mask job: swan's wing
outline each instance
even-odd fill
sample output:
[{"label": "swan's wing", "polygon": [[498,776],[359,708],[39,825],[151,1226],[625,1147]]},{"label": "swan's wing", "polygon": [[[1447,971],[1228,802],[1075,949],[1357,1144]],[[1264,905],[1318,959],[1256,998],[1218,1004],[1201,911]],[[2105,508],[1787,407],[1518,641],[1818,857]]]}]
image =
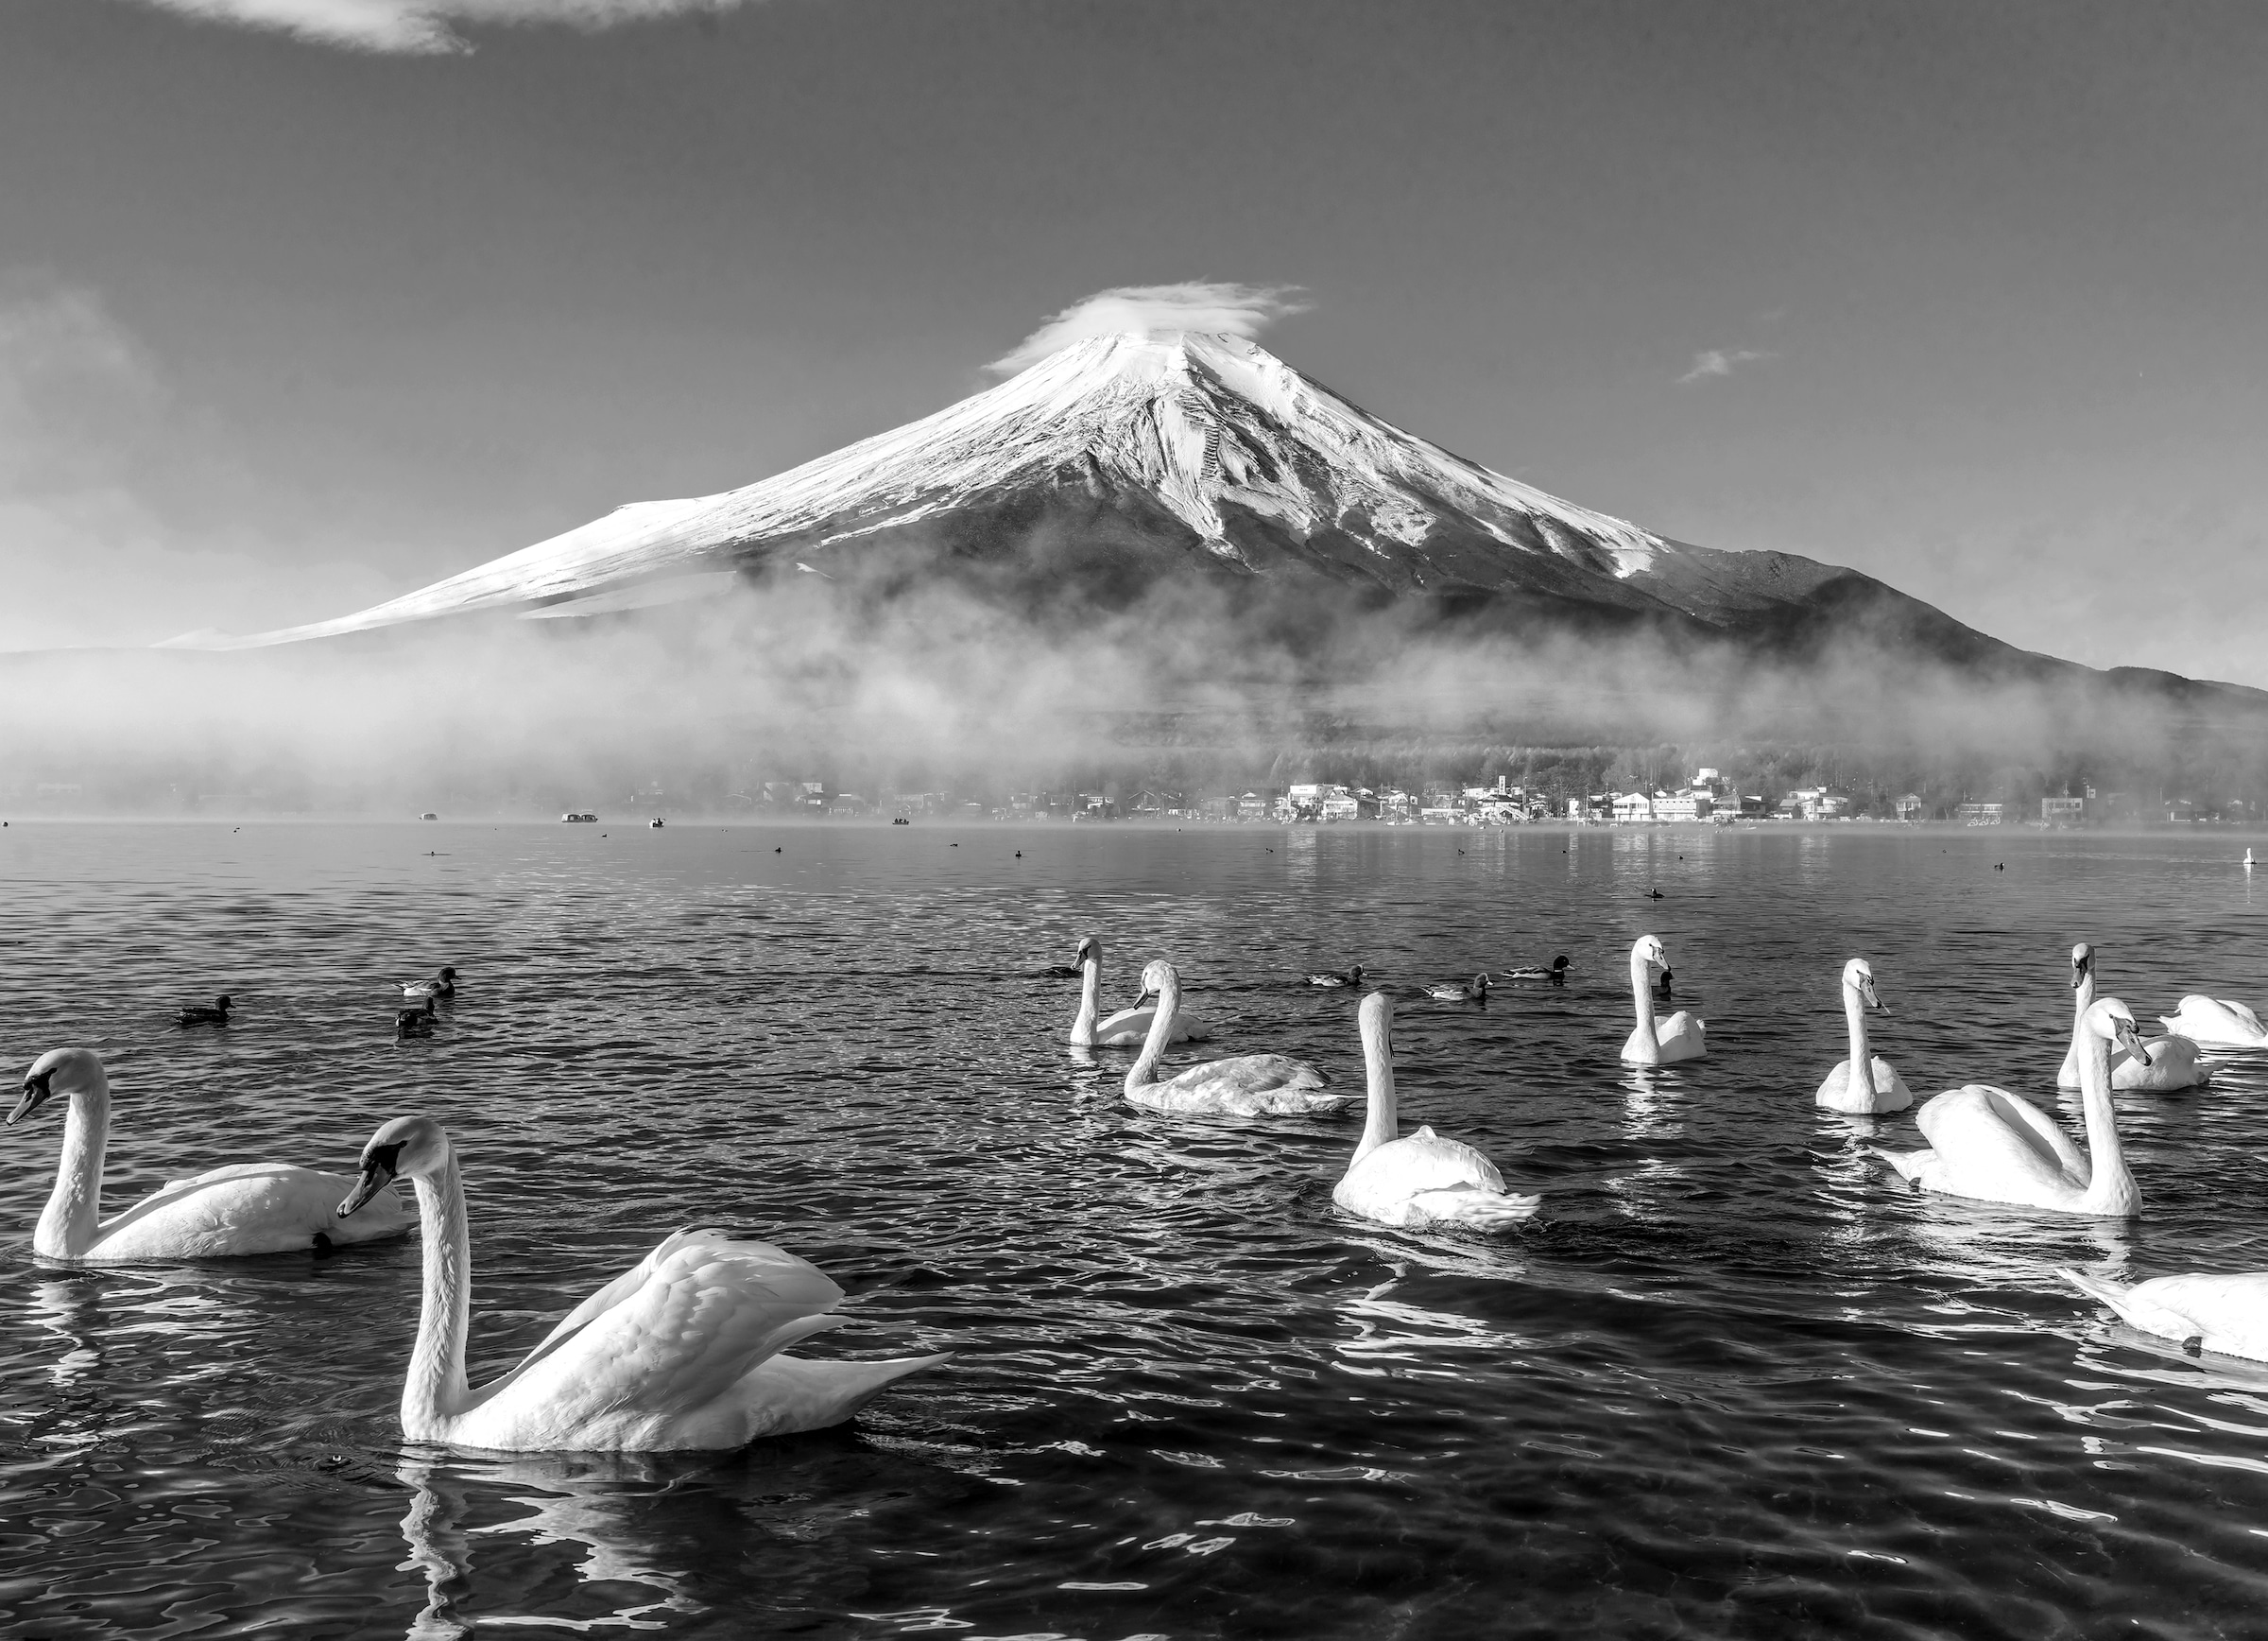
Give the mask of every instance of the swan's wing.
[{"label": "swan's wing", "polygon": [[558,1321],[520,1364],[523,1369],[549,1351],[553,1345],[643,1289],[662,1264],[689,1247],[701,1246],[766,1250],[795,1263],[825,1285],[831,1295],[819,1309],[830,1309],[843,1298],[840,1288],[806,1262],[765,1243],[734,1239],[730,1233],[718,1228],[688,1228],[668,1235],[642,1260],[590,1295]]},{"label": "swan's wing", "polygon": [[1388,1191],[1404,1198],[1425,1191],[1469,1186],[1502,1194],[1505,1189],[1501,1173],[1486,1156],[1469,1145],[1441,1137],[1426,1127],[1412,1134],[1378,1147],[1347,1172],[1346,1183],[1368,1191]]},{"label": "swan's wing", "polygon": [[2217,1006],[2227,1011],[2248,1033],[2257,1038],[2264,1034],[2262,1024],[2253,1010],[2246,1006],[2231,1000],[2216,999]]},{"label": "swan's wing", "polygon": [[352,1179],[275,1162],[230,1165],[168,1183],[101,1225],[85,1257],[100,1259],[228,1257],[311,1249],[318,1234],[331,1242],[365,1241],[404,1231],[411,1219],[400,1198],[389,1187],[349,1221],[339,1221],[335,1209],[354,1186]]},{"label": "swan's wing", "polygon": [[2085,1184],[2092,1174],[2088,1162],[2054,1121],[2020,1097],[1990,1085],[1972,1084],[1936,1096],[1916,1114],[1916,1124],[1936,1153],[1951,1186],[2003,1178],[2012,1173],[2054,1185]]},{"label": "swan's wing", "polygon": [[2179,1338],[2201,1337],[2203,1349],[2257,1359],[2268,1359],[2268,1271],[2224,1274],[2183,1274],[2149,1280],[2129,1290],[2136,1302],[2184,1319],[2192,1324]]},{"label": "swan's wing", "polygon": [[1277,1053],[1224,1057],[1190,1067],[1161,1085],[1175,1091],[1254,1094],[1275,1090],[1298,1091],[1326,1087],[1329,1079],[1308,1062]]}]

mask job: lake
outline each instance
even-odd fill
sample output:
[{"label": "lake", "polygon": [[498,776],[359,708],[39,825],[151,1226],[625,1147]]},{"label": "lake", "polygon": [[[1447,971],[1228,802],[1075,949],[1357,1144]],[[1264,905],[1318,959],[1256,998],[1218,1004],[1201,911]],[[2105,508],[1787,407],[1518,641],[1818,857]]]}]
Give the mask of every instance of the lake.
[{"label": "lake", "polygon": [[[66,1042],[101,1048],[116,1088],[107,1206],[225,1162],[276,1159],[348,1172],[379,1121],[421,1111],[445,1123],[465,1159],[474,1250],[473,1379],[508,1367],[563,1311],[680,1225],[718,1223],[778,1240],[841,1282],[852,1321],[807,1354],[958,1353],[837,1428],[721,1456],[486,1458],[405,1445],[394,1412],[421,1295],[416,1241],[188,1266],[77,1270],[34,1259],[28,1235],[54,1177],[60,1112],[0,1132],[0,1627],[16,1637],[603,1635],[1084,1637],[2257,1636],[2268,1628],[2268,1365],[2196,1357],[2117,1325],[2053,1275],[2268,1268],[2268,1055],[2235,1055],[2208,1092],[2118,1098],[2146,1217],[2130,1223],[2042,1217],[1913,1195],[1864,1144],[1917,1145],[1910,1113],[1871,1125],[1816,1112],[1812,1091],[1843,1051],[1840,966],[1865,955],[1891,1007],[1873,1037],[1917,1094],[1986,1080],[2077,1116],[2052,1083],[2070,1032],[2069,947],[2082,938],[2149,1032],[2189,990],[2268,1004],[2261,938],[2268,893],[2233,864],[2250,838],[1822,828],[1507,830],[493,824],[17,823],[0,834],[9,1074]],[[1076,982],[1038,976],[1091,930],[1106,943],[1105,1000],[1130,1002],[1143,959],[1171,955],[1225,1051],[1286,1050],[1361,1088],[1354,993],[1306,987],[1305,971],[1357,963],[1393,991],[1401,1117],[1479,1145],[1543,1210],[1510,1235],[1407,1234],[1347,1218],[1330,1201],[1359,1122],[1168,1120],[1119,1098],[1129,1051],[1066,1048]],[[1650,929],[1668,943],[1678,1004],[1708,1017],[1709,1058],[1649,1074],[1624,1069],[1629,942]],[[1568,987],[1502,986],[1481,1007],[1429,1002],[1417,987],[1568,953]],[[397,985],[450,962],[464,988],[431,1041],[393,1041]],[[226,991],[238,1006],[226,1029],[176,1028],[178,1009]]]}]

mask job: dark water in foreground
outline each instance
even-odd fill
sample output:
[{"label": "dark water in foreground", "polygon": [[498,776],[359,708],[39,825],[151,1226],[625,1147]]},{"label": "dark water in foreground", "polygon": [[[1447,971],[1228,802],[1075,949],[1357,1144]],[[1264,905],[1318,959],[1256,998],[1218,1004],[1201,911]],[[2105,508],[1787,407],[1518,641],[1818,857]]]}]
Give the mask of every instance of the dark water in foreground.
[{"label": "dark water in foreground", "polygon": [[[2268,1057],[2240,1057],[2211,1093],[2120,1100],[2148,1218],[2130,1225],[2035,1218],[1909,1196],[1810,1095],[1841,1048],[1840,964],[1865,954],[1894,1009],[1876,1040],[1918,1093],[1985,1080],[2048,1102],[2067,1030],[2069,943],[2094,940],[2105,987],[2150,1021],[2190,989],[2268,1003],[2260,938],[2268,896],[2230,865],[2243,840],[1751,833],[541,828],[22,824],[0,834],[8,1071],[65,1041],[103,1046],[118,1090],[108,1205],[192,1169],[268,1157],[345,1170],[380,1119],[421,1109],[447,1123],[466,1158],[475,1248],[474,1380],[515,1360],[555,1316],[680,1224],[719,1221],[770,1235],[834,1274],[858,1319],[811,1353],[961,1352],[841,1427],[723,1457],[473,1459],[404,1448],[393,1413],[420,1291],[415,1244],[185,1267],[71,1270],[29,1255],[61,1127],[49,1113],[0,1134],[0,1631],[13,1636],[603,1634],[1040,1637],[2255,1636],[2268,1632],[2268,1366],[2186,1357],[2109,1323],[2051,1272],[2268,1268]],[[1233,1049],[1288,1049],[1359,1085],[1353,995],[1297,985],[1305,969],[1358,961],[1394,987],[1572,954],[1572,986],[1503,990],[1483,1009],[1404,1000],[1396,1026],[1405,1118],[1478,1143],[1545,1212],[1499,1239],[1406,1235],[1341,1218],[1329,1200],[1355,1125],[1166,1121],[1117,1099],[1125,1053],[1064,1048],[1074,987],[1029,976],[1091,929],[1108,942],[1107,995],[1130,996],[1139,956],[1171,952]],[[1710,1058],[1650,1076],[1622,1069],[1627,943],[1650,926],[1667,940],[1683,1004],[1709,1017]],[[395,1045],[389,986],[449,960],[467,987],[436,1040]],[[226,989],[241,1007],[227,1031],[171,1029],[176,1007]]]}]

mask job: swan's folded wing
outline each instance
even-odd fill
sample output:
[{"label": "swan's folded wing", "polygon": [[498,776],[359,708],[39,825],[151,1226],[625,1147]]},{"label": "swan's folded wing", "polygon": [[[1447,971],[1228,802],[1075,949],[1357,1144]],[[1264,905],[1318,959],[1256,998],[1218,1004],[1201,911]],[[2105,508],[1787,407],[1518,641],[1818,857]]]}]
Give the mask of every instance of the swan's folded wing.
[{"label": "swan's folded wing", "polygon": [[1988,1085],[1971,1084],[1935,1096],[1916,1115],[1916,1125],[1947,1166],[1958,1172],[2013,1167],[2043,1177],[2067,1178],[2083,1182],[2090,1177],[2091,1166],[2058,1125],[2037,1108],[2004,1090]]},{"label": "swan's folded wing", "polygon": [[1501,1173],[1486,1157],[1470,1146],[1438,1136],[1429,1127],[1375,1149],[1347,1174],[1349,1187],[1388,1191],[1403,1199],[1422,1192],[1467,1187],[1500,1193],[1505,1190]]},{"label": "swan's folded wing", "polygon": [[765,1357],[833,1323],[828,1313],[844,1298],[841,1288],[813,1265],[775,1246],[711,1230],[679,1233],[589,1301],[561,1322],[542,1346],[485,1395],[512,1384],[516,1392],[556,1404],[579,1403],[592,1415],[633,1395],[641,1410],[657,1416],[705,1406]]}]

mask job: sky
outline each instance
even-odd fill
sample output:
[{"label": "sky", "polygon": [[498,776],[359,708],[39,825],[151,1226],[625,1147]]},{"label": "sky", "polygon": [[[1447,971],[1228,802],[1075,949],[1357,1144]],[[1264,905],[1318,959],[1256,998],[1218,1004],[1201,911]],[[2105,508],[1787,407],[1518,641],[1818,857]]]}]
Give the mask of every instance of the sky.
[{"label": "sky", "polygon": [[1052,316],[1113,287],[1218,281],[1270,295],[1263,345],[1369,410],[1535,486],[1687,542],[1794,552],[1864,570],[2007,641],[2098,665],[2144,665],[2268,687],[2268,10],[2252,4],[1856,4],[1223,0],[12,0],[0,10],[0,648],[146,643],[197,628],[246,631],[340,614],[570,528],[626,501],[709,493],[747,483],[977,391]]}]

